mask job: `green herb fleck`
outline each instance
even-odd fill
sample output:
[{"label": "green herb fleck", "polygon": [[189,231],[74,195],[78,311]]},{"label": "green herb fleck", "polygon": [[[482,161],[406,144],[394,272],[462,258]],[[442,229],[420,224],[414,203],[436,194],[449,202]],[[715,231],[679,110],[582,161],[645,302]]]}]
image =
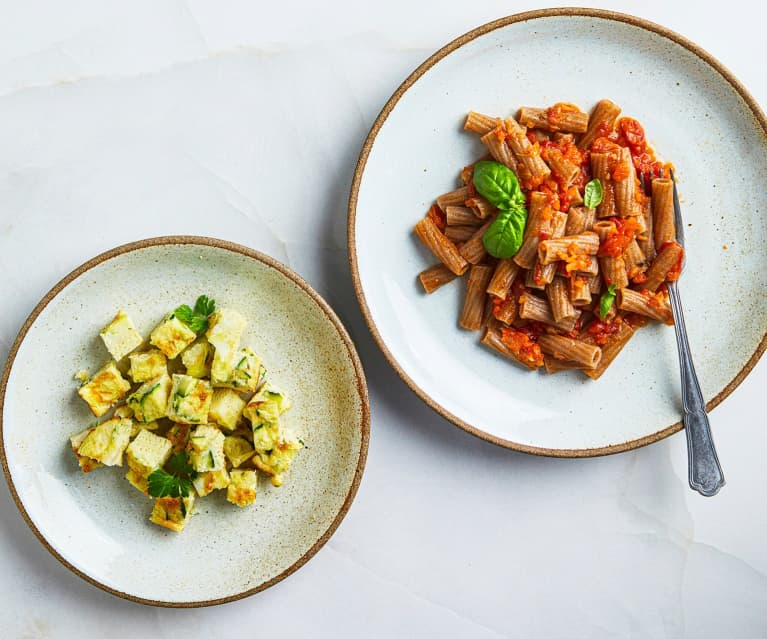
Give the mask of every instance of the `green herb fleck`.
[{"label": "green herb fleck", "polygon": [[193,309],[187,305],[181,305],[170,315],[176,317],[194,331],[198,335],[207,330],[209,324],[208,319],[211,314],[215,311],[215,300],[210,299],[206,296],[202,295],[197,300]]},{"label": "green herb fleck", "polygon": [[602,185],[599,179],[595,178],[586,184],[584,192],[584,205],[588,208],[596,208],[601,202],[603,198],[603,190]]},{"label": "green herb fleck", "polygon": [[600,318],[604,320],[613,304],[616,294],[616,284],[612,284],[608,286],[607,291],[601,295],[599,305],[599,312]]},{"label": "green herb fleck", "polygon": [[172,456],[165,465],[165,469],[157,469],[148,476],[148,493],[154,497],[188,497],[192,486],[191,480],[197,475],[189,463],[187,453],[183,451]]}]

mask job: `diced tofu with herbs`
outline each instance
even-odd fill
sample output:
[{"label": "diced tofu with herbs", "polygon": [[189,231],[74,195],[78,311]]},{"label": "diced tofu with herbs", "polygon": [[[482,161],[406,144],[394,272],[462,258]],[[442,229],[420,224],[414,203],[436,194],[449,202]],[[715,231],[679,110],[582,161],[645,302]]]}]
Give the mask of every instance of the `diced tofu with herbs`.
[{"label": "diced tofu with herbs", "polygon": [[163,321],[153,330],[150,336],[150,343],[164,353],[168,359],[174,359],[188,346],[196,340],[197,334],[172,313],[165,317]]},{"label": "diced tofu with herbs", "polygon": [[254,395],[248,403],[244,411],[245,417],[249,419],[255,428],[258,425],[266,423],[275,423],[280,415],[287,411],[291,407],[291,402],[285,394],[272,386],[267,382],[259,392]]},{"label": "diced tofu with herbs", "polygon": [[302,449],[302,442],[292,438],[287,438],[282,441],[278,442],[273,449],[261,452],[257,451],[253,458],[253,462],[256,467],[271,476],[271,482],[273,486],[277,487],[282,485],[283,479],[283,474],[287,472],[298,450]]},{"label": "diced tofu with herbs", "polygon": [[186,375],[174,374],[172,380],[172,386],[167,416],[172,421],[182,423],[202,424],[207,423],[213,392],[209,382]]},{"label": "diced tofu with herbs", "polygon": [[251,348],[246,347],[238,351],[234,359],[234,366],[231,371],[230,376],[226,381],[219,381],[215,386],[232,388],[241,392],[255,392],[258,386],[261,375],[263,370],[260,358],[255,354]]},{"label": "diced tofu with herbs", "polygon": [[172,448],[172,454],[176,454],[187,449],[192,426],[188,424],[175,424],[166,432],[165,437],[171,442]]},{"label": "diced tofu with herbs", "polygon": [[201,340],[188,347],[181,355],[182,362],[186,369],[186,374],[193,377],[199,378],[208,377],[210,374],[210,362],[211,346],[206,340]]},{"label": "diced tofu with herbs", "polygon": [[80,445],[77,454],[93,459],[107,466],[122,466],[123,453],[129,443],[132,429],[132,420],[125,418],[112,418],[96,426],[85,438]]},{"label": "diced tofu with herbs", "polygon": [[143,384],[127,399],[127,404],[133,411],[136,420],[145,423],[152,422],[166,416],[168,408],[168,401],[172,384],[170,377],[165,373],[158,378]]},{"label": "diced tofu with herbs", "polygon": [[126,447],[126,460],[129,468],[140,476],[146,477],[155,470],[163,466],[170,456],[172,447],[171,442],[165,438],[144,430]]},{"label": "diced tofu with herbs", "polygon": [[123,378],[114,361],[110,361],[89,380],[81,386],[77,391],[81,398],[86,401],[92,413],[98,418],[103,415],[130,390],[130,383]]},{"label": "diced tofu with herbs", "polygon": [[256,499],[257,481],[257,476],[255,471],[251,470],[240,470],[236,469],[231,471],[230,475],[231,479],[227,489],[227,501],[228,501],[242,508],[254,503]]},{"label": "diced tofu with herbs", "polygon": [[227,388],[214,389],[208,417],[209,421],[215,423],[230,432],[235,429],[240,419],[246,403],[236,392]]},{"label": "diced tofu with herbs", "polygon": [[160,350],[152,349],[148,351],[140,353],[133,353],[129,355],[130,366],[129,375],[135,383],[143,383],[157,378],[167,372],[167,358]]},{"label": "diced tofu with herbs", "polygon": [[230,482],[230,476],[225,467],[219,470],[203,472],[198,474],[192,481],[198,496],[203,497],[209,494],[214,490],[226,488]]},{"label": "diced tofu with herbs", "polygon": [[226,460],[223,449],[225,437],[216,427],[205,425],[200,425],[190,434],[188,447],[190,464],[196,472],[219,470],[225,467]]},{"label": "diced tofu with herbs", "polygon": [[237,363],[237,358],[240,339],[246,325],[246,321],[242,315],[233,309],[219,309],[212,314],[209,319],[209,327],[206,333],[206,337],[215,350],[211,368],[211,382],[212,386],[227,385],[233,377],[234,367]]},{"label": "diced tofu with herbs", "polygon": [[224,454],[235,469],[252,457],[254,453],[254,449],[250,442],[242,437],[236,436],[226,436],[224,443]]},{"label": "diced tofu with herbs", "polygon": [[143,339],[136,329],[128,315],[121,308],[112,321],[105,327],[101,330],[100,335],[110,354],[116,361],[120,360],[126,355],[142,344]]},{"label": "diced tofu with herbs", "polygon": [[192,515],[195,499],[193,490],[190,492],[189,496],[184,498],[178,497],[161,497],[156,499],[155,504],[149,519],[152,522],[176,532],[181,532],[185,525]]},{"label": "diced tofu with herbs", "polygon": [[79,449],[82,443],[86,438],[94,429],[92,428],[88,428],[70,437],[70,441],[72,449],[76,456],[81,469],[85,474],[95,469],[103,466],[103,464],[91,458],[79,454]]},{"label": "diced tofu with herbs", "polygon": [[133,420],[133,426],[132,430],[131,437],[132,438],[136,437],[141,431],[154,431],[158,430],[160,425],[159,422],[155,421],[144,423]]}]

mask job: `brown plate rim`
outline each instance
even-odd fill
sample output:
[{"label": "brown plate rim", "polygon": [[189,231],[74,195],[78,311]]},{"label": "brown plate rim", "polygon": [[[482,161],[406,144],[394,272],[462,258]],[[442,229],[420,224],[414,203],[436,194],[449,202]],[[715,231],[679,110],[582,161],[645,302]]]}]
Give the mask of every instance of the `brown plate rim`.
[{"label": "brown plate rim", "polygon": [[[203,236],[161,236],[124,244],[100,254],[73,270],[55,285],[41,300],[23,324],[11,348],[0,383],[0,461],[14,501],[25,521],[43,545],[58,561],[87,582],[109,593],[134,602],[147,605],[172,608],[187,608],[211,606],[239,600],[264,590],[285,579],[311,559],[330,538],[346,515],[356,495],[364,470],[368,452],[370,432],[370,410],[367,385],[362,365],[351,338],[339,318],[326,301],[301,277],[285,265],[263,253],[229,241]],[[354,368],[356,385],[362,408],[360,428],[361,432],[360,450],[353,480],[342,506],[328,528],[312,546],[295,562],[279,574],[255,587],[236,594],[216,599],[182,602],[165,601],[143,598],[118,590],[100,582],[77,568],[49,544],[29,516],[17,492],[7,463],[3,429],[4,404],[8,380],[18,350],[35,320],[53,299],[74,280],[97,265],[127,253],[152,247],[175,245],[196,245],[216,248],[240,254],[257,261],[277,271],[297,285],[316,303],[333,325],[344,343]]]},{"label": "brown plate rim", "polygon": [[[535,10],[514,14],[482,25],[453,40],[432,55],[413,71],[391,96],[377,117],[362,147],[353,178],[349,199],[347,228],[348,254],[354,289],[366,323],[374,339],[392,368],[411,390],[432,409],[458,427],[479,438],[497,445],[522,452],[544,456],[570,458],[600,456],[628,451],[659,441],[683,429],[682,421],[678,421],[647,436],[603,447],[568,449],[537,447],[497,437],[463,420],[444,408],[423,391],[404,370],[384,342],[370,313],[362,287],[358,269],[355,230],[359,189],[368,158],[378,133],[405,92],[433,66],[454,51],[478,37],[515,23],[553,17],[588,17],[625,23],[659,35],[683,47],[700,58],[724,78],[744,101],[767,136],[767,119],[756,101],[742,83],[717,59],[697,44],[667,28],[642,18],[609,10],[568,7]],[[727,398],[750,372],[767,348],[767,333],[765,333],[750,358],[735,376],[706,406],[709,412]]]}]

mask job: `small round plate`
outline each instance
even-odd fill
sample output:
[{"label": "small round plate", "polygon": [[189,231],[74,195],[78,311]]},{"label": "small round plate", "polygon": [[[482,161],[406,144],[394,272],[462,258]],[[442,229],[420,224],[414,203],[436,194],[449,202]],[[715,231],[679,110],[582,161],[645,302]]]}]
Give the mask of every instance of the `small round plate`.
[{"label": "small round plate", "polygon": [[[327,303],[300,277],[268,256],[232,243],[201,237],[160,237],[122,246],[92,259],[59,282],[36,307],[15,340],[0,386],[0,452],[6,477],[21,514],[48,550],[79,576],[113,594],[146,604],[183,607],[218,604],[251,595],[283,579],[308,561],[330,537],[350,507],[363,473],[369,438],[369,408],[364,373],[349,335]],[[85,403],[77,396],[73,374],[80,369],[97,370],[109,357],[97,333],[123,307],[145,337],[168,310],[205,294],[215,299],[219,307],[237,308],[249,321],[242,342],[252,344],[269,371],[270,379],[293,399],[293,408],[284,416],[289,427],[306,441],[280,488],[273,488],[261,477],[256,504],[241,511],[216,494],[197,500],[198,512],[179,535],[147,522],[152,504],[124,479],[125,468],[101,468],[83,475],[69,447],[69,437],[94,421]]]},{"label": "small round plate", "polygon": [[641,120],[658,155],[675,164],[686,224],[687,266],[679,285],[701,388],[711,410],[737,386],[765,350],[767,270],[767,196],[760,186],[767,182],[767,121],[750,94],[722,65],[693,43],[658,25],[614,12],[584,9],[548,9],[508,17],[478,28],[453,41],[424,62],[397,90],[376,120],[362,150],[351,190],[348,226],[351,268],[357,295],[372,334],[395,370],[421,399],[456,425],[490,442],[527,452],[555,456],[588,456],[625,451],[678,432],[681,407],[674,329],[657,325],[641,329],[597,383],[571,371],[552,376],[526,373],[479,344],[478,334],[464,331],[456,326],[465,287],[454,283],[427,297],[422,291],[416,275],[436,261],[411,231],[438,195],[459,187],[458,171],[486,153],[475,136],[461,130],[467,111],[503,116],[522,106],[547,106],[563,100],[590,109],[601,98],[611,98],[628,115]]}]

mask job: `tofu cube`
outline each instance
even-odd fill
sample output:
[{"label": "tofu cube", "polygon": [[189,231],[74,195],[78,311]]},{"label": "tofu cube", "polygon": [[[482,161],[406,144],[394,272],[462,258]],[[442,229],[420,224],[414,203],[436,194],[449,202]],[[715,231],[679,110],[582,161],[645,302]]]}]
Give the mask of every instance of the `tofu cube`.
[{"label": "tofu cube", "polygon": [[81,398],[85,400],[94,416],[99,417],[103,415],[130,390],[130,383],[123,378],[114,361],[110,361],[89,380],[81,386],[77,391]]},{"label": "tofu cube", "polygon": [[291,437],[287,437],[276,444],[273,449],[261,452],[257,451],[253,458],[253,462],[256,467],[271,476],[271,482],[274,487],[282,486],[284,473],[287,472],[296,454],[303,446],[301,442]]},{"label": "tofu cube", "polygon": [[126,459],[128,467],[137,475],[146,478],[155,470],[163,466],[170,457],[172,445],[166,438],[154,434],[144,429],[126,448]]},{"label": "tofu cube", "polygon": [[242,437],[234,436],[226,436],[224,443],[224,451],[225,455],[233,467],[237,468],[253,456],[254,452],[254,448],[247,440]]},{"label": "tofu cube", "polygon": [[116,361],[120,360],[126,355],[142,344],[143,339],[136,329],[128,315],[121,308],[112,321],[105,327],[101,330],[100,335],[110,354]]},{"label": "tofu cube", "polygon": [[79,454],[79,449],[82,443],[86,438],[94,429],[92,428],[88,428],[70,437],[70,441],[72,449],[76,456],[81,469],[85,473],[90,472],[96,468],[102,467],[103,464],[91,458]]},{"label": "tofu cube", "polygon": [[148,481],[147,477],[141,475],[130,469],[125,476],[126,480],[132,485],[145,495],[151,497],[148,492]]},{"label": "tofu cube", "polygon": [[172,448],[172,454],[176,454],[187,449],[192,426],[188,424],[173,424],[170,429],[166,432],[165,437],[171,442]]},{"label": "tofu cube", "polygon": [[143,384],[127,399],[127,404],[133,411],[136,420],[140,422],[149,423],[166,416],[168,409],[168,403],[172,382],[166,372],[159,377]]},{"label": "tofu cube", "polygon": [[210,362],[211,346],[207,341],[203,340],[195,343],[188,347],[181,355],[182,362],[186,369],[186,374],[193,377],[201,378],[210,376]]},{"label": "tofu cube", "polygon": [[228,384],[233,377],[234,367],[239,360],[235,361],[238,354],[239,344],[242,334],[246,325],[246,321],[240,313],[231,309],[219,309],[212,314],[209,319],[209,327],[206,333],[206,337],[215,350],[211,367],[211,384],[215,386]]},{"label": "tofu cube", "polygon": [[153,330],[150,336],[150,343],[161,351],[169,359],[173,359],[179,355],[185,348],[195,341],[198,335],[172,313],[165,317],[163,321]]},{"label": "tofu cube", "polygon": [[230,432],[236,428],[237,424],[240,419],[246,403],[236,392],[227,388],[214,389],[208,419]]},{"label": "tofu cube", "polygon": [[209,382],[186,375],[174,374],[172,380],[172,385],[168,407],[167,417],[171,420],[178,423],[205,424],[208,420],[208,415],[212,399],[212,389]]},{"label": "tofu cube", "polygon": [[198,474],[193,480],[193,484],[197,493],[201,497],[208,495],[214,490],[226,488],[230,482],[230,477],[225,467],[219,470],[203,472]]},{"label": "tofu cube", "polygon": [[234,366],[228,379],[215,385],[234,389],[243,392],[256,392],[262,372],[262,367],[260,358],[255,354],[251,348],[245,347],[239,351],[234,359]]},{"label": "tofu cube", "polygon": [[288,397],[282,392],[273,387],[269,383],[265,383],[259,392],[254,395],[248,403],[243,413],[251,422],[254,428],[259,425],[267,423],[274,423],[278,420],[279,416],[288,410],[292,404]]},{"label": "tofu cube", "polygon": [[80,445],[77,453],[95,460],[107,466],[122,466],[122,459],[123,453],[129,443],[132,429],[132,420],[124,418],[112,418],[96,426],[85,438]]},{"label": "tofu cube", "polygon": [[143,383],[157,378],[167,372],[167,358],[162,352],[156,349],[152,349],[148,351],[140,353],[133,353],[129,355],[130,366],[129,375],[135,383]]},{"label": "tofu cube", "polygon": [[181,532],[193,513],[194,503],[195,499],[193,490],[190,492],[189,496],[184,498],[180,497],[160,497],[155,500],[155,504],[149,519],[151,522],[177,532]]},{"label": "tofu cube", "polygon": [[236,470],[231,471],[230,475],[231,479],[227,489],[227,501],[228,501],[242,508],[254,503],[256,499],[257,483],[257,476],[255,471],[251,470]]},{"label": "tofu cube", "polygon": [[196,428],[189,437],[188,449],[189,453],[189,461],[195,471],[200,472],[219,470],[225,468],[225,457],[223,449],[225,437],[215,426],[201,425]]},{"label": "tofu cube", "polygon": [[144,430],[149,431],[155,431],[159,429],[159,422],[155,421],[144,423],[133,420],[133,426],[131,434],[131,438],[135,438],[140,432]]}]

